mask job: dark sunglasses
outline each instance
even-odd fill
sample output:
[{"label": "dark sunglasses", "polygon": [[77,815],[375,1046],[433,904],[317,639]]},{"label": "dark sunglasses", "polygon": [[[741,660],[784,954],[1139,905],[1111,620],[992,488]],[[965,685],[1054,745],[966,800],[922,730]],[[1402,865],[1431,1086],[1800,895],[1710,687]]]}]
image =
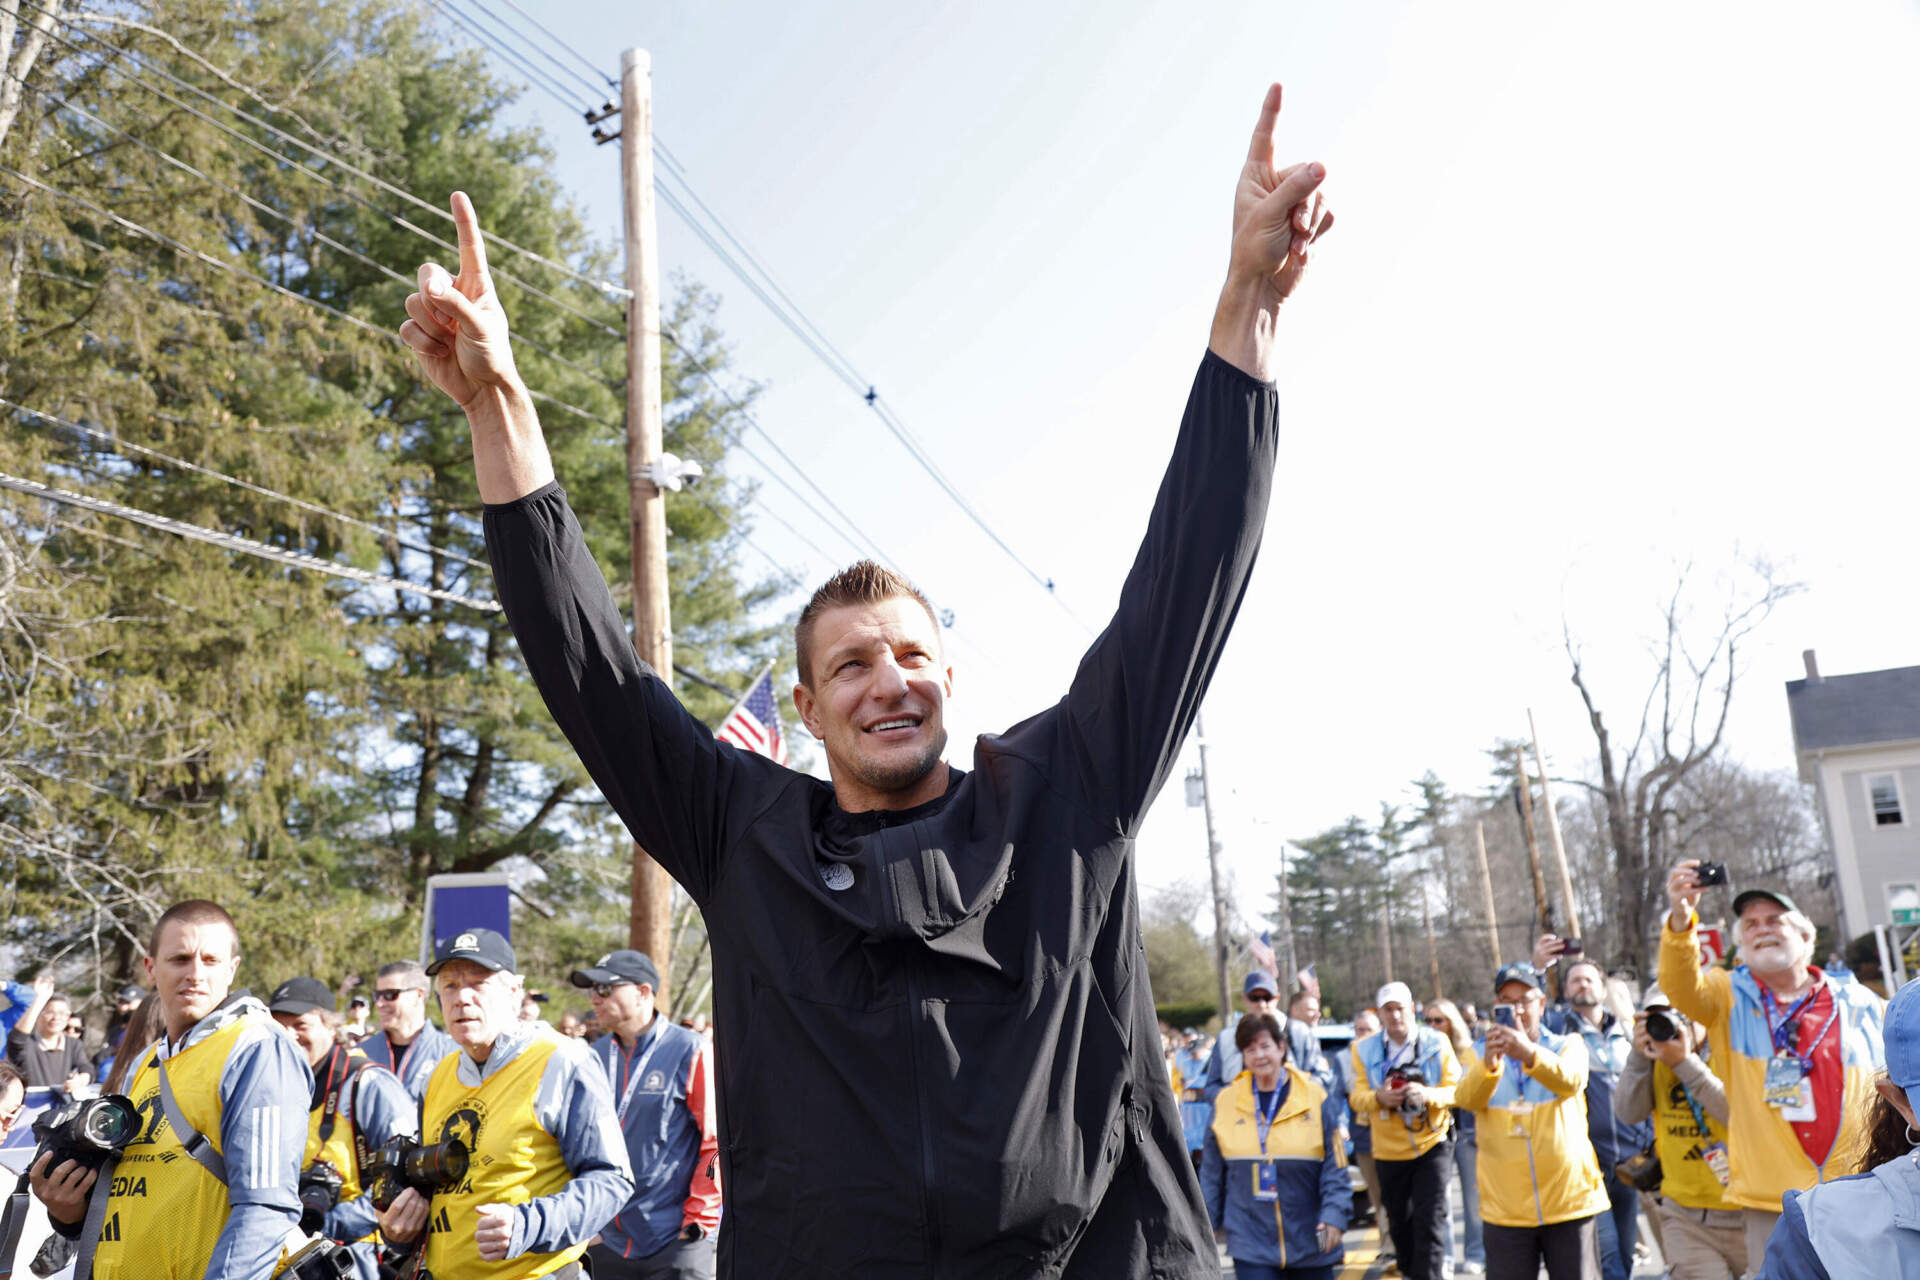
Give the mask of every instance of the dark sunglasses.
[{"label": "dark sunglasses", "polygon": [[594,994],[602,998],[608,998],[619,987],[627,985],[636,985],[628,982],[620,982],[616,983],[594,983],[591,989]]},{"label": "dark sunglasses", "polygon": [[425,988],[391,988],[389,989],[376,989],[373,994],[376,1001],[395,1001],[408,991],[420,991],[424,993]]}]

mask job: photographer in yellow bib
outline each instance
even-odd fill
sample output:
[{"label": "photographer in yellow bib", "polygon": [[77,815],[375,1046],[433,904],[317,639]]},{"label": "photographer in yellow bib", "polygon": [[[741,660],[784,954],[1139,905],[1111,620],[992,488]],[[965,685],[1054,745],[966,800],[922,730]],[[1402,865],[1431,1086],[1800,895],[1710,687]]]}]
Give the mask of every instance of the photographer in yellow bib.
[{"label": "photographer in yellow bib", "polygon": [[[127,1093],[139,1112],[141,1128],[112,1167],[91,1270],[96,1280],[266,1280],[276,1272],[285,1245],[296,1240],[301,1207],[297,1193],[313,1079],[300,1049],[247,991],[231,991],[240,960],[237,932],[229,913],[213,902],[192,899],[169,908],[156,924],[143,965],[164,1011],[165,1035],[142,1057]],[[44,1203],[56,1232],[81,1242],[96,1174],[68,1160],[51,1169],[46,1154],[31,1169],[32,1192]]]},{"label": "photographer in yellow bib", "polygon": [[410,1247],[425,1234],[422,1264],[433,1276],[466,1280],[523,1280],[549,1276],[569,1280],[582,1274],[578,1259],[588,1243],[633,1195],[633,1178],[605,1072],[580,1040],[565,1038],[544,1022],[522,1022],[518,1016],[524,993],[512,946],[495,931],[474,928],[443,941],[427,971],[439,999],[446,1028],[460,1050],[440,1061],[428,1083],[422,1107],[421,1141],[432,1145],[458,1141],[468,1151],[464,1174],[427,1197],[411,1186],[399,1193],[379,1219],[387,1241]]}]

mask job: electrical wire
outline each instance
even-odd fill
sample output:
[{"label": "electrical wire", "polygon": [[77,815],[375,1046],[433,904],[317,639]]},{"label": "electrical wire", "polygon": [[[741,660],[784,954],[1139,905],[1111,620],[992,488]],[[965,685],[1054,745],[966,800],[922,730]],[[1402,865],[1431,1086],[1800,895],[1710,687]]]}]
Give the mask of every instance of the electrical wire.
[{"label": "electrical wire", "polygon": [[454,561],[478,569],[490,571],[490,565],[483,561],[399,537],[391,530],[319,505],[121,438],[110,432],[26,406],[0,396],[0,407],[28,415],[52,426],[79,433],[107,443],[117,451],[136,453],[167,466],[206,476],[260,496],[285,503],[318,516],[372,533],[384,541],[390,539],[398,546],[436,558]]},{"label": "electrical wire", "polygon": [[[570,76],[585,85],[590,96],[605,101],[607,85],[617,85],[612,78],[603,76],[604,84],[595,82],[568,67],[551,53],[495,13],[481,0],[466,0],[469,5],[510,35],[526,41],[527,47],[553,65],[561,74]],[[560,43],[556,35],[516,5],[511,5],[513,9],[531,25],[556,43]]]},{"label": "electrical wire", "polygon": [[584,113],[578,98],[568,96],[570,91],[558,85],[549,73],[539,71],[507,45],[497,43],[495,37],[480,28],[476,19],[471,18],[446,0],[430,0],[433,6],[485,48],[497,54],[524,77],[528,83],[553,98],[570,111]]},{"label": "electrical wire", "polygon": [[[402,200],[451,222],[455,221],[450,210],[437,206],[355,165],[326,148],[304,141],[254,114],[241,109],[145,60],[141,55],[87,31],[77,32],[86,39],[133,61],[137,65],[194,94],[285,141]],[[490,247],[497,246],[530,259],[620,302],[630,299],[631,291],[620,285],[596,279],[494,233],[483,233]],[[38,0],[17,1],[54,16],[58,20],[71,22]],[[206,116],[168,96],[168,100],[206,120]],[[48,37],[81,53],[72,43],[55,36]],[[167,98],[159,91],[142,83],[143,88]],[[244,135],[234,134],[243,141],[254,142]],[[282,154],[281,159],[298,164]]]},{"label": "electrical wire", "polygon": [[552,42],[577,60],[591,72],[600,77],[606,86],[618,87],[618,81],[607,74],[556,34],[542,24],[513,0],[504,0],[505,3],[529,23],[548,37]]},{"label": "electrical wire", "polygon": [[92,497],[0,472],[0,488],[140,524],[160,531],[294,567],[409,594],[422,596],[490,613],[502,612],[500,604],[332,562],[301,552],[292,551],[110,501]]}]

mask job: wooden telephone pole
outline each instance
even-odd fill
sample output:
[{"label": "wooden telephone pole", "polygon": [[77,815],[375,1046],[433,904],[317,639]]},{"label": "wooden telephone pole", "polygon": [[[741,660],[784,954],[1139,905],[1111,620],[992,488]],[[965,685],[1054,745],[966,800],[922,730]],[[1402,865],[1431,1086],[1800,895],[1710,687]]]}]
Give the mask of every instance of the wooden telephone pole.
[{"label": "wooden telephone pole", "polygon": [[1564,912],[1570,937],[1583,938],[1561,828],[1547,775],[1539,738],[1530,708],[1528,716],[1534,760],[1540,774],[1542,795],[1557,866]]},{"label": "wooden telephone pole", "polygon": [[1552,932],[1552,908],[1545,882],[1540,851],[1535,829],[1530,779],[1523,749],[1516,745],[1517,784],[1523,828],[1528,854],[1537,912],[1537,932],[1542,933]]},{"label": "wooden telephone pole", "polygon": [[[664,494],[654,475],[663,451],[658,240],[652,157],[650,55],[643,49],[628,49],[622,55],[621,146],[626,277],[630,295],[627,319],[627,460],[629,481],[634,640],[638,654],[658,678],[671,684],[673,673]],[[662,867],[636,841],[633,859],[629,946],[649,955],[661,977],[662,989],[655,995],[665,1009],[664,983],[671,970],[671,881]]]},{"label": "wooden telephone pole", "polygon": [[1485,901],[1487,926],[1492,963],[1496,972],[1502,967],[1495,900],[1484,836],[1484,824],[1476,821],[1476,841],[1480,874]]},{"label": "wooden telephone pole", "polygon": [[[1207,744],[1202,717],[1196,712],[1195,735],[1198,745],[1201,798],[1205,821],[1208,846],[1208,858],[1214,918],[1214,946],[1218,1001],[1223,1025],[1233,1015],[1227,973],[1227,934],[1224,897],[1218,862],[1219,847],[1216,837],[1207,770]],[[1285,993],[1276,991],[1278,997]]]}]

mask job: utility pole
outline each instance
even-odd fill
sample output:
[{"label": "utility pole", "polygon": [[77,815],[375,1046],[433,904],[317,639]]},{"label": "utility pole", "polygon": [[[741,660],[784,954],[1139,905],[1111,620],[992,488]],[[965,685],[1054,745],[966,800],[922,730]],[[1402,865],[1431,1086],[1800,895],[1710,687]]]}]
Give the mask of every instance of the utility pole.
[{"label": "utility pole", "polygon": [[1523,749],[1516,745],[1514,749],[1517,768],[1517,795],[1528,854],[1537,912],[1537,929],[1539,933],[1552,932],[1552,910],[1543,873],[1541,854],[1535,830],[1530,780]]},{"label": "utility pole", "polygon": [[1422,876],[1418,885],[1421,903],[1422,923],[1425,937],[1432,993],[1436,1000],[1444,995],[1435,936],[1432,926],[1426,879]]},{"label": "utility pole", "polygon": [[[627,320],[627,460],[629,485],[634,641],[639,657],[669,686],[673,677],[671,622],[669,607],[664,492],[656,479],[663,446],[658,242],[652,154],[650,54],[632,47],[622,54],[620,142],[623,186],[623,224],[627,285],[630,292]],[[649,955],[663,981],[671,971],[671,881],[662,867],[638,843],[634,845],[629,945]],[[655,996],[666,1007],[664,989]]]},{"label": "utility pole", "polygon": [[1199,752],[1199,769],[1201,804],[1204,814],[1208,847],[1208,859],[1214,915],[1215,955],[1218,1000],[1223,1027],[1232,1014],[1227,973],[1227,934],[1224,899],[1218,859],[1220,848],[1215,835],[1215,826],[1208,782],[1207,759],[1207,744],[1202,716],[1196,713],[1195,731]]},{"label": "utility pole", "polygon": [[1527,711],[1534,759],[1541,778],[1542,795],[1558,869],[1563,908],[1570,936],[1580,938],[1582,934],[1561,827],[1548,779],[1539,737],[1530,707]]},{"label": "utility pole", "polygon": [[1283,987],[1290,987],[1300,970],[1295,949],[1288,890],[1287,847],[1284,839],[1280,846],[1280,867],[1278,879],[1278,911],[1281,935],[1282,972],[1274,976]]},{"label": "utility pole", "polygon": [[1497,972],[1501,967],[1501,958],[1495,900],[1484,836],[1484,824],[1476,820],[1476,841],[1479,867],[1485,901],[1487,928],[1493,969]]},{"label": "utility pole", "polygon": [[1379,917],[1379,929],[1383,968],[1383,982],[1391,982],[1395,980],[1390,924],[1392,897],[1391,871],[1383,871],[1383,887],[1384,893],[1381,911]]}]

